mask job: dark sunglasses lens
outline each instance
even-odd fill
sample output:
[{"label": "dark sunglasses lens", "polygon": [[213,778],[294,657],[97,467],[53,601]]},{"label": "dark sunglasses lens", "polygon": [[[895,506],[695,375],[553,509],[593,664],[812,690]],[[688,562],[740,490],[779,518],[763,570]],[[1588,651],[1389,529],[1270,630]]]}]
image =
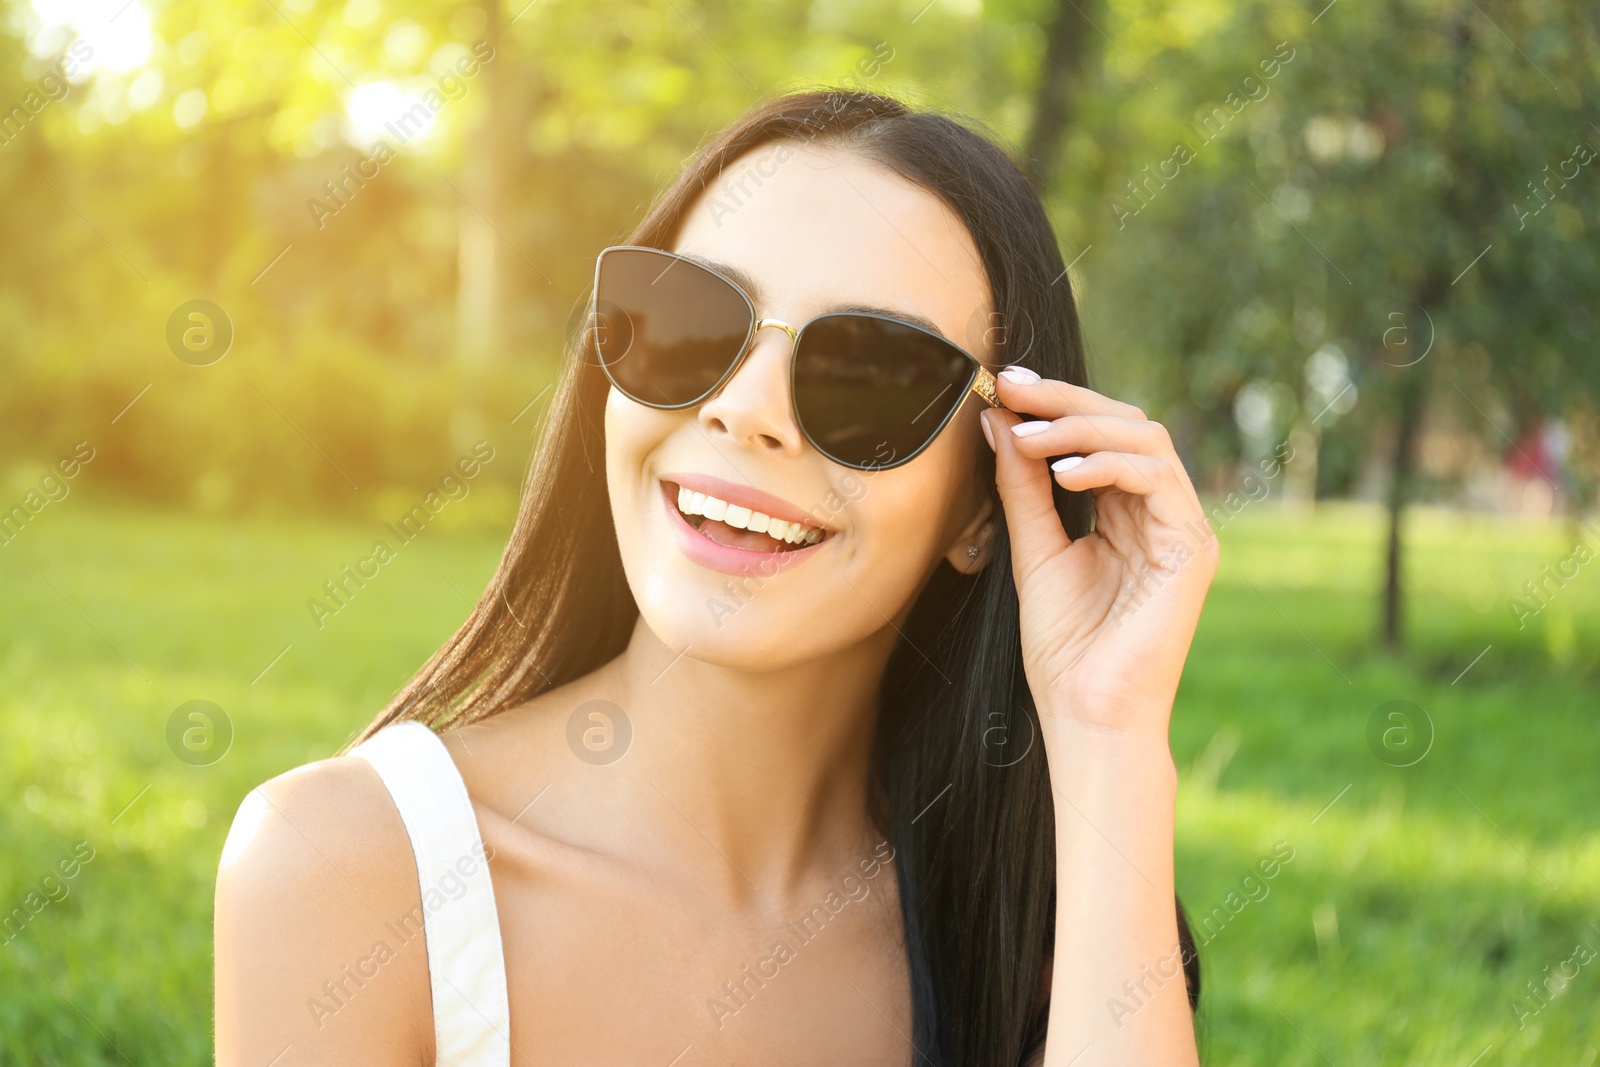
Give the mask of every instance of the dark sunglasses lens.
[{"label": "dark sunglasses lens", "polygon": [[624,249],[603,252],[598,267],[595,316],[591,329],[601,362],[618,388],[633,400],[653,406],[675,407],[694,404],[716,387],[739,357],[753,325],[753,310],[740,292],[717,275],[686,260],[658,252]]},{"label": "dark sunglasses lens", "polygon": [[802,331],[795,356],[794,393],[797,416],[809,439],[822,453],[845,465],[865,469],[888,467],[904,463],[933,439],[962,400],[977,370],[973,361],[956,346],[915,327],[889,319],[859,314],[836,314],[813,319]]}]

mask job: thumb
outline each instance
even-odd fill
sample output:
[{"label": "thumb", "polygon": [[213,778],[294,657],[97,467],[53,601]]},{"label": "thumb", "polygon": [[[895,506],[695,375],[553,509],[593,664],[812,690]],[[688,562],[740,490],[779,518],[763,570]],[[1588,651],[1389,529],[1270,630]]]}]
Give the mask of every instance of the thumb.
[{"label": "thumb", "polygon": [[996,452],[996,484],[1007,521],[1013,559],[1020,572],[1026,573],[1050,557],[1066,549],[1072,543],[1055,508],[1052,490],[1054,482],[1046,460],[1026,457],[1017,450],[1011,427],[1023,421],[1019,415],[1002,409],[990,409],[981,414]]}]

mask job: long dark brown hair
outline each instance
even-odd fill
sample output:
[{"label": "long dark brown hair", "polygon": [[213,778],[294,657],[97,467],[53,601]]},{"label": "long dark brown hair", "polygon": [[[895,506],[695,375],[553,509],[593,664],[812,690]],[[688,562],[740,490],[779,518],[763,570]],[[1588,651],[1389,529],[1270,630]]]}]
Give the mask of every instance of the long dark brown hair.
[{"label": "long dark brown hair", "polygon": [[[875,815],[895,849],[913,1008],[913,1040],[920,1059],[940,1067],[1020,1064],[1038,1051],[1045,1031],[1056,878],[1052,800],[1034,705],[1022,668],[1018,602],[1001,513],[994,555],[976,576],[941,566],[919,595],[883,678],[873,767]],[[638,614],[621,565],[605,484],[603,412],[609,386],[582,326],[574,334],[528,474],[515,527],[495,575],[466,621],[358,738],[365,739],[389,723],[414,719],[441,730],[484,719],[589,673],[624,651]],[[876,94],[826,89],[778,96],[744,114],[698,153],[623,242],[671,250],[685,214],[715,178],[749,151],[772,142],[828,144],[854,151],[938,196],[963,220],[985,267],[996,317],[973,336],[994,363],[1021,363],[1050,378],[1088,385],[1076,305],[1051,226],[1033,187],[1000,147],[968,125]],[[1056,489],[1056,507],[1070,536],[1081,537],[1093,527],[1092,497]],[[1199,993],[1199,964],[1180,908],[1179,924],[1191,1005]],[[993,455],[983,448],[977,460],[992,485]]]}]

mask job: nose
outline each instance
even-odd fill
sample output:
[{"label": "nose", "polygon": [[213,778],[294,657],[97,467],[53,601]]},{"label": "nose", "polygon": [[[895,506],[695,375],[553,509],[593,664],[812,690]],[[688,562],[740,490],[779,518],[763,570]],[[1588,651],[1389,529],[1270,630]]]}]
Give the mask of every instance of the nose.
[{"label": "nose", "polygon": [[789,390],[794,328],[778,320],[764,318],[759,322],[747,356],[728,383],[699,409],[698,422],[713,444],[722,439],[761,455],[779,456],[800,454],[805,441],[795,420]]}]

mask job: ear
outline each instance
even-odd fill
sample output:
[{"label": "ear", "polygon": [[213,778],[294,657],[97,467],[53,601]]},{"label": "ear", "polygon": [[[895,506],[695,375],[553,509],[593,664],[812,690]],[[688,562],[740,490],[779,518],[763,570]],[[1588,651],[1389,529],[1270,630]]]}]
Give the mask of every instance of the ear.
[{"label": "ear", "polygon": [[[997,526],[993,520],[996,504],[993,494],[985,494],[973,517],[960,532],[947,550],[946,559],[954,569],[963,574],[975,574],[986,566],[992,555],[992,540]],[[971,551],[975,546],[976,554]]]}]

